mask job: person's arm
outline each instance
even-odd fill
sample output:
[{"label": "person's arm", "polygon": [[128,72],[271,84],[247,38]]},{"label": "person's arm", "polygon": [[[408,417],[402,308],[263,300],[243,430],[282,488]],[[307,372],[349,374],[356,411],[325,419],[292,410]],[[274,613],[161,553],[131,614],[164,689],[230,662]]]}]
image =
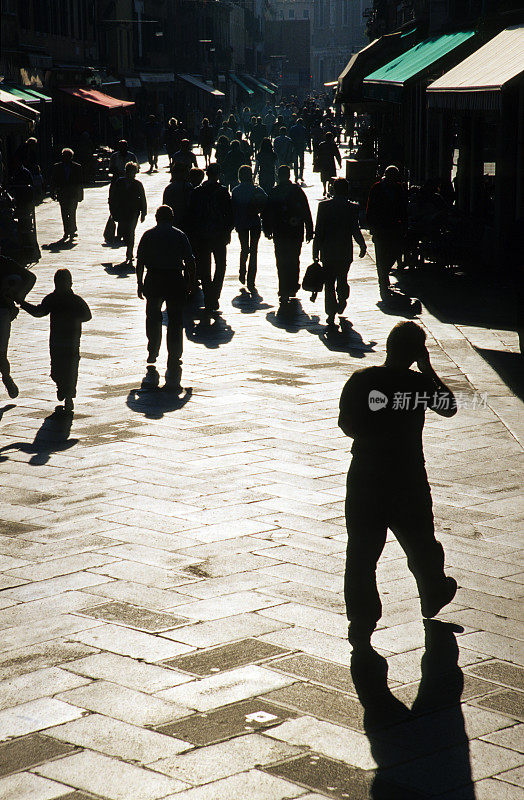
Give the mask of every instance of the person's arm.
[{"label": "person's arm", "polygon": [[82,323],[90,321],[92,318],[92,314],[90,309],[88,305],[84,299],[79,297],[79,318]]},{"label": "person's arm", "polygon": [[417,361],[417,366],[423,376],[428,379],[428,393],[430,397],[428,406],[439,415],[446,417],[451,417],[455,415],[457,411],[457,405],[455,397],[453,393],[437,375],[431,364],[429,354],[424,344],[422,352]]},{"label": "person's arm", "polygon": [[355,209],[353,224],[352,229],[352,233],[353,237],[360,247],[359,257],[362,258],[365,256],[367,248],[365,240],[361,230],[359,226],[358,217],[358,210]]},{"label": "person's arm", "polygon": [[308,242],[313,239],[314,231],[313,221],[309,204],[307,197],[304,191],[300,188],[301,196],[302,196],[303,214],[306,232],[306,239]]},{"label": "person's arm", "polygon": [[321,244],[323,239],[324,227],[324,215],[323,211],[322,204],[319,204],[318,208],[317,213],[313,243],[312,255],[314,260],[318,260],[319,258]]},{"label": "person's arm", "polygon": [[18,303],[21,308],[32,316],[37,318],[45,316],[51,312],[46,302],[47,298],[44,298],[41,303],[37,305],[30,303],[25,300],[22,300]]},{"label": "person's arm", "polygon": [[342,162],[340,151],[337,145],[335,143],[334,147],[334,151],[335,157],[338,163],[340,169]]},{"label": "person's arm", "polygon": [[137,295],[139,299],[143,299],[143,279],[145,264],[146,236],[145,233],[141,238],[137,250],[136,277],[137,275]]},{"label": "person's arm", "polygon": [[144,222],[147,214],[147,202],[145,192],[143,185],[140,182],[140,195],[141,217],[141,221]]},{"label": "person's arm", "polygon": [[356,429],[357,425],[356,420],[355,376],[352,376],[346,383],[342,391],[339,406],[339,410],[338,425],[345,435],[351,438],[355,438]]}]

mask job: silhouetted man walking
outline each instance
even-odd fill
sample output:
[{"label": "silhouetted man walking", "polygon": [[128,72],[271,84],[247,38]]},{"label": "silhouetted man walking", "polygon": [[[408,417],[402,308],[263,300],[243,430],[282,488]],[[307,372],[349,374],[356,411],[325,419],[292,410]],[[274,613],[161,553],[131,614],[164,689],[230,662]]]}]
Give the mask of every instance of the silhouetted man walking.
[{"label": "silhouetted man walking", "polygon": [[[158,383],[158,374],[155,367],[160,348],[162,332],[162,307],[165,302],[168,317],[167,336],[167,354],[166,387],[175,391],[181,391],[182,354],[183,350],[183,307],[188,290],[193,286],[195,263],[190,243],[185,233],[173,227],[173,212],[169,206],[161,205],[156,212],[157,225],[142,235],[137,252],[137,293],[139,298],[146,297],[146,333],[148,341],[148,383],[153,384]],[[144,281],[144,269],[146,269],[146,276]]]},{"label": "silhouetted man walking", "polygon": [[[376,565],[384,547],[388,528],[393,532],[407,555],[408,565],[416,580],[420,597],[422,616],[430,618],[454,598],[457,582],[444,574],[444,551],[435,538],[431,494],[424,463],[422,435],[426,409],[430,408],[441,416],[452,417],[456,412],[456,402],[453,394],[437,376],[431,365],[422,328],[410,321],[397,324],[389,334],[386,345],[386,359],[383,365],[356,371],[347,382],[341,395],[339,425],[345,434],[353,438],[352,459],[347,479],[346,518],[348,538],[345,580],[345,602],[349,622],[348,639],[354,645],[368,641],[383,611],[376,583]],[[409,369],[416,362],[419,372]]]},{"label": "silhouetted man walking", "polygon": [[390,287],[389,274],[394,264],[401,257],[403,242],[407,221],[408,206],[406,189],[400,181],[400,172],[396,166],[392,165],[386,168],[382,179],[371,187],[368,200],[366,214],[368,226],[373,238],[380,297],[385,303],[392,298]]},{"label": "silhouetted man walking", "polygon": [[53,196],[58,200],[60,206],[64,230],[63,241],[72,240],[77,234],[76,214],[78,203],[83,200],[82,172],[81,165],[73,161],[74,152],[69,148],[64,148],[61,154],[62,160],[54,165],[51,172],[51,183]]}]

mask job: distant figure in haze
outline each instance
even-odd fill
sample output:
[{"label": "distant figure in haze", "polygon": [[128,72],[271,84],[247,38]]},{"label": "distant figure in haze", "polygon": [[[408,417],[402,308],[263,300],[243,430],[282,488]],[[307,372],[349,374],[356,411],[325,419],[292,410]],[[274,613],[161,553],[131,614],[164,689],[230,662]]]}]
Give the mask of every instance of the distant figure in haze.
[{"label": "distant figure in haze", "polygon": [[80,341],[83,323],[91,320],[91,312],[86,302],[72,291],[72,277],[69,270],[63,268],[57,270],[54,276],[55,291],[43,298],[40,304],[35,305],[23,300],[18,305],[34,317],[50,316],[50,334],[49,343],[51,366],[51,377],[57,388],[57,399],[64,402],[64,406],[58,406],[55,412],[73,414],[80,356]]},{"label": "distant figure in haze", "polygon": [[328,326],[333,326],[336,312],[340,315],[344,312],[349,297],[348,272],[353,259],[353,238],[360,245],[359,257],[363,258],[366,252],[366,244],[359,226],[359,213],[358,204],[349,201],[349,184],[345,178],[337,178],[332,185],[333,198],[320,201],[318,208],[313,245],[313,259],[321,259],[324,269],[324,286],[325,308]]},{"label": "distant figure in haze", "polygon": [[323,186],[323,195],[327,197],[328,191],[328,182],[337,175],[337,164],[340,169],[342,163],[339,149],[335,141],[332,133],[329,131],[325,133],[323,141],[320,141],[316,149],[315,162],[320,175]]},{"label": "distant figure in haze", "polygon": [[276,175],[276,169],[277,159],[270,137],[265,137],[262,141],[256,157],[255,172],[255,177],[258,177],[258,183],[268,196],[275,185]]},{"label": "distant figure in haze", "polygon": [[202,151],[205,161],[205,166],[207,167],[211,160],[212,150],[215,143],[215,132],[211,126],[208,118],[203,118],[198,137],[198,142],[202,149]]},{"label": "distant figure in haze", "polygon": [[150,167],[149,171],[151,174],[154,170],[158,171],[158,160],[161,132],[161,127],[155,116],[151,114],[149,115],[147,123],[145,125],[145,134],[148,160]]},{"label": "distant figure in haze", "polygon": [[190,243],[185,233],[173,226],[173,211],[168,205],[162,205],[156,210],[156,226],[143,234],[139,243],[137,253],[137,294],[140,299],[146,298],[146,332],[148,343],[147,369],[149,378],[147,382],[153,386],[158,384],[158,373],[155,366],[159,353],[162,335],[162,307],[165,303],[168,317],[167,334],[167,369],[165,375],[165,388],[178,393],[182,390],[181,384],[183,341],[183,310],[187,295],[194,285],[195,263]]},{"label": "distant figure in haze", "polygon": [[[457,589],[457,582],[444,574],[444,549],[435,538],[431,493],[425,468],[422,439],[425,411],[429,408],[445,418],[456,414],[456,403],[453,393],[439,378],[431,366],[423,329],[411,321],[398,323],[391,331],[386,342],[386,359],[383,365],[355,371],[347,382],[341,394],[339,424],[343,432],[353,439],[352,458],[347,480],[346,519],[348,538],[345,578],[345,603],[349,622],[348,639],[355,646],[368,643],[382,612],[376,581],[376,566],[385,544],[388,527],[393,532],[407,556],[409,568],[416,579],[423,617],[432,618],[453,599]],[[419,371],[410,369],[415,362]]]},{"label": "distant figure in haze", "polygon": [[184,165],[186,172],[186,177],[188,176],[191,168],[196,168],[198,165],[196,156],[192,150],[190,141],[186,138],[181,141],[180,148],[173,156],[171,160],[172,167],[179,164]]}]

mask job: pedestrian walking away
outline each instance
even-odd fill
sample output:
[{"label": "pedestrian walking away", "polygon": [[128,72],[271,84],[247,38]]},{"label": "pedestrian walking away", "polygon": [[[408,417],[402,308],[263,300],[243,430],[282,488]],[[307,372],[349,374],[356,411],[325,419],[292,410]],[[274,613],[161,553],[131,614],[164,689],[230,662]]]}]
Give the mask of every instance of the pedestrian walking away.
[{"label": "pedestrian walking away", "polygon": [[[445,418],[456,414],[456,403],[453,393],[440,379],[431,366],[423,329],[412,321],[400,322],[391,330],[386,343],[386,357],[384,365],[357,370],[346,383],[340,399],[339,426],[345,434],[353,439],[351,463],[348,474],[345,512],[348,537],[344,588],[347,617],[349,622],[348,639],[355,646],[369,644],[370,637],[383,612],[376,582],[377,562],[385,545],[388,528],[393,532],[406,554],[409,568],[417,582],[422,615],[430,619],[454,598],[457,582],[444,573],[444,550],[435,537],[431,493],[425,468],[422,439],[426,410],[431,409]],[[410,369],[415,363],[419,371]]]},{"label": "pedestrian walking away", "polygon": [[302,118],[298,118],[289,129],[289,136],[293,144],[294,151],[293,160],[293,165],[295,182],[303,181],[305,158],[305,153],[307,142],[307,132],[303,122]]},{"label": "pedestrian walking away", "polygon": [[261,145],[256,157],[255,168],[255,177],[258,177],[258,183],[268,196],[275,185],[276,175],[276,169],[277,159],[273,149],[272,143],[270,137],[265,137],[262,141]]},{"label": "pedestrian walking away", "polygon": [[[204,296],[205,309],[208,313],[219,310],[220,298],[226,270],[227,246],[230,241],[234,223],[231,196],[226,187],[219,182],[219,166],[215,163],[211,163],[206,170],[207,179],[193,191],[190,199],[189,212],[191,235],[196,247],[197,275],[201,282]],[[212,276],[212,257],[215,265],[214,273]]]},{"label": "pedestrian walking away", "polygon": [[348,281],[348,274],[353,258],[353,238],[360,245],[359,257],[363,258],[366,253],[366,245],[358,221],[359,211],[358,204],[349,201],[349,185],[346,179],[339,178],[332,182],[333,197],[319,202],[313,244],[313,260],[321,259],[323,265],[325,308],[328,326],[334,326],[335,314],[342,315],[346,307],[350,292]]},{"label": "pedestrian walking away", "polygon": [[337,163],[339,168],[341,167],[341,155],[332,133],[326,132],[323,140],[318,145],[316,149],[315,160],[316,169],[320,172],[321,181],[323,185],[323,195],[327,197],[328,191],[328,182],[337,175]]},{"label": "pedestrian walking away", "polygon": [[172,156],[172,167],[178,164],[182,164],[186,169],[186,178],[189,174],[190,169],[198,166],[196,155],[192,152],[190,140],[186,138],[181,141],[179,150]]},{"label": "pedestrian walking away", "polygon": [[[109,171],[111,178],[110,192],[113,184],[120,178],[125,176],[125,168],[127,163],[131,162],[138,163],[137,155],[128,148],[128,142],[123,139],[118,142],[116,150],[111,155],[110,160]],[[111,244],[115,243],[116,239],[116,226],[115,221],[110,214],[105,227],[103,236],[106,243]]]},{"label": "pedestrian walking away", "polygon": [[146,333],[148,344],[147,371],[146,382],[151,386],[158,386],[158,373],[155,366],[159,354],[162,335],[162,308],[165,303],[168,318],[167,333],[167,367],[165,375],[165,388],[177,392],[181,391],[183,340],[183,310],[187,294],[194,284],[195,263],[190,243],[185,233],[173,226],[173,213],[169,206],[161,205],[156,212],[156,226],[146,231],[142,236],[137,249],[137,294],[140,299],[146,298]]},{"label": "pedestrian walking away", "polygon": [[151,174],[154,170],[158,171],[158,160],[161,132],[161,126],[154,115],[149,115],[148,120],[145,126],[145,134],[148,160],[150,167],[149,171]]},{"label": "pedestrian walking away", "polygon": [[171,181],[164,190],[163,195],[163,204],[170,206],[173,212],[173,225],[187,233],[187,219],[189,200],[192,189],[191,184],[188,179],[186,165],[182,163],[176,163],[171,168]]},{"label": "pedestrian walking away", "polygon": [[62,242],[72,241],[77,233],[76,215],[78,203],[82,201],[84,196],[83,187],[82,170],[80,164],[73,161],[74,153],[71,148],[63,148],[61,155],[61,161],[54,165],[51,172],[51,182],[52,196],[59,201],[61,212],[64,232]]},{"label": "pedestrian walking away", "polygon": [[290,167],[293,167],[295,153],[293,143],[291,139],[287,134],[287,128],[283,125],[280,129],[279,134],[274,140],[273,146],[277,159],[278,166],[286,165]]},{"label": "pedestrian walking away", "polygon": [[313,237],[313,222],[307,198],[302,188],[290,181],[290,166],[284,165],[278,169],[278,185],[270,192],[263,219],[264,232],[268,238],[273,238],[278,279],[278,294],[281,305],[285,305],[297,292],[300,287],[300,256],[304,234],[308,243]]},{"label": "pedestrian walking away", "polygon": [[147,203],[143,184],[135,178],[139,168],[137,163],[129,162],[125,168],[125,177],[119,178],[112,184],[109,195],[109,205],[112,218],[118,223],[118,236],[126,245],[126,264],[132,264],[136,228],[139,217],[143,223],[147,214]]},{"label": "pedestrian walking away", "polygon": [[251,293],[255,293],[255,284],[257,269],[258,246],[261,232],[261,214],[267,201],[267,196],[263,189],[253,184],[253,174],[250,166],[245,165],[240,167],[238,176],[239,185],[234,188],[232,194],[232,202],[235,228],[241,245],[240,258],[239,279],[241,284],[245,284],[247,279],[247,288]]},{"label": "pedestrian walking away", "polygon": [[215,134],[207,118],[203,118],[198,138],[198,142],[202,150],[205,161],[205,166],[207,167],[211,160],[212,150],[215,143]]},{"label": "pedestrian walking away", "polygon": [[389,276],[393,265],[401,258],[404,239],[407,227],[408,211],[408,201],[407,192],[400,180],[400,171],[396,166],[392,165],[387,167],[381,180],[377,182],[371,187],[368,199],[366,214],[367,222],[375,247],[375,255],[380,297],[385,303],[392,299]]},{"label": "pedestrian walking away", "polygon": [[22,299],[18,305],[34,317],[50,316],[50,334],[49,343],[51,367],[51,377],[56,385],[57,399],[64,402],[64,406],[58,406],[55,412],[72,414],[74,409],[74,400],[76,393],[80,356],[80,342],[83,323],[91,320],[91,312],[85,300],[72,291],[72,276],[68,269],[61,268],[57,270],[54,276],[54,291],[47,295],[37,306]]}]

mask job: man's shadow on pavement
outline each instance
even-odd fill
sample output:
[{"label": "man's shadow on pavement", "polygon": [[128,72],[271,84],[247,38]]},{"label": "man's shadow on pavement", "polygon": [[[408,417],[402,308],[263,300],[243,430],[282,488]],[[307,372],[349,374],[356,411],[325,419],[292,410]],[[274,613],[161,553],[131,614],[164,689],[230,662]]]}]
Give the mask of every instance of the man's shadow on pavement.
[{"label": "man's shadow on pavement", "polygon": [[113,275],[119,278],[124,278],[131,274],[135,272],[134,264],[130,264],[124,260],[123,262],[119,263],[107,262],[103,262],[102,265],[104,269],[109,275]]},{"label": "man's shadow on pavement", "polygon": [[[32,455],[28,463],[34,466],[41,466],[46,464],[53,453],[66,451],[78,443],[79,439],[69,439],[74,414],[60,413],[54,413],[45,418],[32,443],[22,442],[14,442],[0,449],[1,454],[6,453],[12,450],[16,450]],[[0,455],[0,463],[8,460],[7,456]]]},{"label": "man's shadow on pavement", "polygon": [[290,333],[296,333],[301,330],[306,330],[310,333],[317,336],[324,346],[331,351],[347,353],[356,358],[364,358],[367,352],[374,352],[375,341],[365,343],[362,337],[347,320],[341,322],[340,329],[330,327],[321,323],[318,315],[309,316],[304,310],[299,299],[293,299],[288,304],[279,307],[278,311],[269,311],[265,318],[273,325]]},{"label": "man's shadow on pavement", "polygon": [[233,298],[232,303],[234,307],[239,309],[242,314],[254,314],[256,311],[269,309],[271,306],[263,301],[263,297],[258,292],[250,293],[245,289],[241,289],[239,294]]},{"label": "man's shadow on pavement", "polygon": [[392,694],[387,683],[388,663],[370,646],[354,649],[351,659],[351,673],[356,691],[364,710],[364,727],[377,767],[370,794],[372,800],[391,800],[398,797],[407,800],[418,800],[459,790],[461,800],[475,800],[475,791],[472,781],[468,738],[460,703],[464,682],[463,674],[458,665],[459,650],[454,633],[464,630],[458,626],[436,620],[425,620],[425,649],[421,663],[422,674],[417,696],[410,709]]},{"label": "man's shadow on pavement", "polygon": [[42,245],[42,249],[49,250],[53,252],[58,252],[64,250],[70,250],[77,246],[78,242],[69,240],[68,241],[64,241],[61,239],[54,242]]},{"label": "man's shadow on pavement", "polygon": [[216,349],[225,344],[229,343],[236,333],[223,317],[218,313],[211,316],[203,314],[200,320],[196,321],[192,316],[186,315],[184,322],[185,331],[187,339],[196,343],[202,344],[209,349]]},{"label": "man's shadow on pavement", "polygon": [[[132,411],[142,414],[148,419],[160,419],[167,413],[180,409],[191,399],[193,390],[190,388],[183,389],[181,394],[171,390],[166,387],[160,387],[153,385],[148,385],[146,381],[152,377],[148,372],[142,383],[141,387],[130,390],[127,397],[126,404]],[[155,378],[159,381],[159,373],[155,370]]]}]

